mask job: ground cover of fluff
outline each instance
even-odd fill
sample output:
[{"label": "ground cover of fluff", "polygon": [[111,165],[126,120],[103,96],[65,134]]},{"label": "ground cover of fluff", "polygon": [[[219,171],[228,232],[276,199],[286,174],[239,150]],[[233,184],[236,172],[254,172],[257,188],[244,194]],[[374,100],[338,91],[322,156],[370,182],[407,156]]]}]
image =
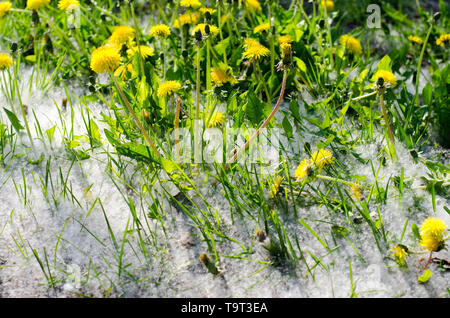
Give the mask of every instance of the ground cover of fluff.
[{"label": "ground cover of fluff", "polygon": [[[209,184],[203,185],[201,190],[222,220],[223,233],[247,246],[254,244],[253,253],[245,256],[250,260],[221,257],[222,275],[215,277],[207,272],[199,260],[200,254],[206,252],[206,246],[187,217],[163,197],[165,234],[157,220],[149,219],[153,244],[146,247],[148,255],[146,260],[140,251],[136,232],[130,232],[125,243],[120,247],[124,231],[130,229],[131,214],[123,193],[133,198],[139,218],[148,213],[147,205],[139,201],[127,187],[108,173],[106,151],[114,151],[102,135],[104,145],[81,164],[68,159],[62,141],[63,122],[67,129],[71,130],[70,111],[62,111],[62,122],[56,107],[66,95],[64,88],[55,86],[46,93],[34,88],[29,92],[26,88],[31,72],[29,68],[21,70],[22,100],[35,113],[43,132],[53,126],[57,126],[52,147],[36,142],[35,158],[45,153],[45,159],[37,164],[29,164],[28,155],[13,159],[9,166],[0,168],[0,297],[76,297],[81,294],[99,297],[345,297],[351,296],[350,265],[352,269],[354,290],[359,297],[439,297],[449,295],[446,289],[450,284],[450,274],[438,269],[436,264],[429,265],[434,274],[426,284],[417,284],[417,277],[422,274],[419,258],[427,254],[408,256],[408,270],[398,269],[387,250],[380,252],[366,223],[352,230],[348,237],[353,247],[343,238],[332,239],[329,221],[345,224],[345,216],[337,213],[329,214],[325,207],[315,206],[304,208],[297,207],[297,214],[328,242],[332,252],[328,252],[313,235],[300,224],[291,211],[282,217],[289,236],[297,235],[309,266],[315,265],[310,253],[321,259],[323,266],[315,266],[312,270],[314,277],[308,274],[305,265],[301,263],[293,269],[289,268],[267,266],[258,262],[268,260],[264,250],[255,240],[255,229],[262,226],[259,221],[235,215],[231,221],[229,201],[221,194],[222,187],[211,188]],[[426,217],[433,215],[431,195],[424,190],[418,189],[404,193],[401,202],[392,189],[385,205],[379,205],[386,230],[399,237],[406,219],[411,220],[402,243],[420,251],[412,236],[410,225],[414,223],[420,224]],[[397,164],[388,163],[381,168],[379,182],[383,188],[391,175],[399,176],[403,166],[405,178],[414,179],[412,187],[421,186],[420,177],[425,176],[428,170],[423,164],[414,162],[408,150],[402,144],[396,144],[399,160]],[[84,94],[83,88],[70,86],[70,93],[74,107],[74,135],[87,134],[81,115],[81,105],[75,97]],[[45,178],[47,158],[52,156],[51,169],[58,206],[43,196],[41,179]],[[375,167],[379,165],[377,157],[382,137],[378,131],[372,143],[360,145],[357,150],[361,157],[372,159]],[[368,181],[374,181],[371,167],[349,158],[337,157],[360,175],[366,175]],[[236,255],[242,252],[241,245],[224,240],[217,242],[219,255]],[[102,131],[101,112],[108,112],[105,105],[96,102],[88,104],[92,117]],[[450,225],[450,218],[443,207],[450,205],[447,199],[436,195],[436,215]],[[58,282],[55,288],[49,288],[43,270],[33,253],[33,248],[43,263],[44,271]],[[305,133],[302,139],[314,146],[319,140],[316,135]],[[23,144],[28,144],[27,136],[23,134],[18,141],[16,153],[23,151]],[[178,193],[170,183],[155,183],[155,189],[165,187],[174,194]],[[71,191],[62,192],[63,187],[58,177],[64,175]],[[449,251],[443,250],[433,255],[449,260]],[[108,229],[108,223],[120,246],[115,247]],[[139,183],[139,175],[128,176],[130,183]],[[376,204],[370,204],[371,215],[377,216]],[[297,140],[290,145],[302,149],[302,140]],[[9,122],[2,111],[0,115],[3,123]],[[5,97],[1,96],[2,105],[7,105]],[[34,127],[34,121],[30,115],[30,127]],[[296,164],[304,158],[299,158],[291,172],[293,176]],[[301,107],[300,112],[305,116],[305,108]],[[283,117],[278,113],[277,121]]]}]

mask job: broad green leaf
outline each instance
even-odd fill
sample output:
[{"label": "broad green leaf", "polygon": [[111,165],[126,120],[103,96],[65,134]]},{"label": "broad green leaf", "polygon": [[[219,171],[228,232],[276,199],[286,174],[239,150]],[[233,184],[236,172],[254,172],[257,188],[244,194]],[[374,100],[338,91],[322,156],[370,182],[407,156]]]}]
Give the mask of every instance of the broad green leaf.
[{"label": "broad green leaf", "polygon": [[387,55],[385,55],[379,62],[377,65],[377,70],[385,70],[391,72],[392,72],[391,65],[391,58]]},{"label": "broad green leaf", "polygon": [[433,274],[431,270],[427,269],[423,274],[424,275],[419,276],[417,280],[418,280],[418,283],[425,283],[429,280],[432,275]]},{"label": "broad green leaf", "polygon": [[3,108],[12,125],[17,132],[25,128],[21,125],[21,124],[19,120],[14,113],[5,108]]},{"label": "broad green leaf", "polygon": [[430,106],[432,101],[433,95],[432,97],[433,92],[433,88],[432,87],[428,82],[423,89],[422,93],[423,103],[428,106]]}]

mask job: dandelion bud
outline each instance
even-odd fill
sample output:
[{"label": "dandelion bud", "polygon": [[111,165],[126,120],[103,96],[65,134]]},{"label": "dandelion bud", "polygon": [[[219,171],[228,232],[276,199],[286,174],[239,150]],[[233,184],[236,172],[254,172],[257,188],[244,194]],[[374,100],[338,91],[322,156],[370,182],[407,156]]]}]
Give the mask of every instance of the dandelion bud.
[{"label": "dandelion bud", "polygon": [[220,273],[219,269],[218,269],[214,263],[212,263],[208,256],[204,253],[203,252],[200,256],[200,259],[202,263],[208,270],[211,274],[216,275]]},{"label": "dandelion bud", "polygon": [[210,34],[210,29],[209,25],[206,25],[205,28],[205,34],[208,35]]},{"label": "dandelion bud", "polygon": [[322,19],[318,21],[320,22],[318,23],[320,28],[324,28],[325,24],[325,21]]},{"label": "dandelion bud", "polygon": [[62,105],[63,109],[66,109],[67,105],[67,102],[68,100],[65,96],[62,100]]},{"label": "dandelion bud", "polygon": [[40,21],[39,20],[39,16],[36,10],[33,10],[32,13],[32,20],[34,25],[36,26],[38,25]]},{"label": "dandelion bud", "polygon": [[17,51],[18,47],[17,43],[15,41],[13,44],[12,42],[11,49],[10,47],[12,53],[15,53]]},{"label": "dandelion bud", "polygon": [[205,11],[205,18],[207,22],[210,22],[211,20],[211,13],[209,11]]},{"label": "dandelion bud", "polygon": [[199,30],[198,29],[195,33],[195,39],[197,42],[201,42],[202,40],[202,32]]},{"label": "dandelion bud", "polygon": [[383,77],[379,77],[377,80],[377,83],[376,83],[378,87],[383,87],[384,85],[384,81]]}]

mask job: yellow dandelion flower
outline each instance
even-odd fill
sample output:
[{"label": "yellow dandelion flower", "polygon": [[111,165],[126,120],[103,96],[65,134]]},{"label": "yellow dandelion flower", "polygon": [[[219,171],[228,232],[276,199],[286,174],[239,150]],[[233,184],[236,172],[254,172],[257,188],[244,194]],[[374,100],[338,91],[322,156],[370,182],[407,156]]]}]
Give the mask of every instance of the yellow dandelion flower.
[{"label": "yellow dandelion flower", "polygon": [[256,33],[257,33],[269,30],[270,28],[270,23],[268,22],[266,23],[264,23],[259,25],[254,28],[253,32]]},{"label": "yellow dandelion flower", "polygon": [[419,44],[423,44],[423,40],[421,38],[417,36],[409,35],[408,38],[411,42],[414,42]]},{"label": "yellow dandelion flower", "polygon": [[421,240],[419,243],[422,247],[429,250],[430,252],[437,251],[444,247],[444,244],[447,226],[443,220],[439,218],[435,217],[430,217],[423,221],[420,227]]},{"label": "yellow dandelion flower", "polygon": [[212,67],[211,70],[211,78],[214,83],[215,84],[220,86],[226,83],[235,83],[236,79],[230,74],[231,68],[229,67],[223,66],[221,67]]},{"label": "yellow dandelion flower", "polygon": [[5,70],[10,67],[12,66],[13,62],[11,58],[8,54],[4,53],[0,53],[0,69],[1,71]]},{"label": "yellow dandelion flower", "polygon": [[295,40],[294,39],[291,35],[283,35],[278,38],[278,41],[280,45],[284,43],[291,43]]},{"label": "yellow dandelion flower", "polygon": [[27,4],[26,8],[30,10],[37,10],[42,8],[46,6],[50,3],[50,0],[27,0]]},{"label": "yellow dandelion flower", "polygon": [[436,217],[430,217],[426,219],[425,219],[423,223],[421,225],[420,230],[421,236],[425,236],[430,235],[436,237],[443,237],[446,233],[447,226],[445,222],[441,219]]},{"label": "yellow dandelion flower", "polygon": [[[206,35],[205,30],[207,24],[206,24],[200,23],[202,24],[199,24],[193,29],[192,34],[195,35],[196,31],[200,30],[202,34],[202,36],[204,36]],[[208,24],[210,30],[210,34],[213,36],[217,35],[219,33],[219,29],[216,26]]]},{"label": "yellow dandelion flower", "polygon": [[353,37],[348,35],[344,35],[340,37],[340,41],[342,45],[346,48],[346,50],[352,54],[356,55],[360,55],[362,52],[362,47],[360,41]]},{"label": "yellow dandelion flower", "polygon": [[330,0],[321,0],[321,4],[320,2],[321,7],[322,7],[326,8],[327,12],[329,12],[333,11],[334,7],[334,2]]},{"label": "yellow dandelion flower", "polygon": [[117,68],[114,73],[114,74],[116,77],[120,77],[122,79],[126,79],[127,75],[127,73],[129,73],[131,74],[133,70],[133,68],[131,64],[126,64],[128,65],[122,65]]},{"label": "yellow dandelion flower", "polygon": [[189,14],[191,13],[187,13],[180,15],[177,20],[174,21],[174,27],[176,28],[180,28],[180,26],[182,26],[190,24],[197,24],[200,18],[200,15],[197,13]]},{"label": "yellow dandelion flower", "polygon": [[97,73],[111,73],[115,71],[119,66],[122,60],[122,59],[118,51],[115,47],[109,45],[105,45],[96,49],[92,52],[90,65],[91,69]]},{"label": "yellow dandelion flower", "polygon": [[312,172],[313,164],[312,160],[308,159],[305,159],[299,164],[295,172],[295,176],[299,182],[299,180],[302,180],[310,176],[311,172]]},{"label": "yellow dandelion flower", "polygon": [[181,84],[179,82],[175,81],[166,81],[160,85],[157,92],[157,96],[160,98],[173,95],[175,92],[181,88]]},{"label": "yellow dandelion flower", "polygon": [[281,43],[280,47],[281,49],[282,55],[283,60],[285,58],[283,57],[289,56],[292,52],[292,47],[290,43]]},{"label": "yellow dandelion flower", "polygon": [[273,181],[273,183],[270,190],[270,197],[273,198],[276,196],[279,190],[281,182],[283,181],[283,177],[279,176],[277,176]]},{"label": "yellow dandelion flower", "polygon": [[249,7],[253,9],[253,10],[258,12],[262,10],[261,6],[258,0],[246,0],[246,2],[245,3],[247,8]]},{"label": "yellow dandelion flower", "polygon": [[212,127],[216,127],[220,126],[225,122],[226,118],[224,113],[223,112],[219,112],[215,111],[213,113],[207,116],[208,121],[209,120],[208,124],[208,128]]},{"label": "yellow dandelion flower", "polygon": [[251,38],[246,38],[244,41],[244,48],[246,48],[256,45],[261,45],[257,39]]},{"label": "yellow dandelion flower", "polygon": [[247,46],[247,47],[243,54],[244,58],[259,60],[262,57],[269,56],[270,54],[270,50],[260,44],[253,44],[249,46]]},{"label": "yellow dandelion flower", "polygon": [[2,18],[10,11],[12,4],[8,1],[4,1],[6,2],[0,2],[0,18]]},{"label": "yellow dandelion flower", "polygon": [[108,41],[108,43],[117,47],[117,49],[120,49],[122,45],[127,43],[127,42],[131,41],[134,36],[135,29],[131,27],[126,25],[121,25],[123,26],[119,26],[115,27]]},{"label": "yellow dandelion flower", "polygon": [[135,46],[127,50],[127,55],[131,57],[132,56],[139,53],[140,50],[141,57],[145,59],[145,58],[150,57],[154,55],[154,49],[148,46],[144,46],[142,45],[140,46]]},{"label": "yellow dandelion flower", "polygon": [[182,0],[180,3],[181,6],[189,8],[198,8],[202,5],[201,4],[198,0]]},{"label": "yellow dandelion flower", "polygon": [[70,11],[80,7],[80,2],[77,0],[60,0],[58,4],[58,8],[62,10]]},{"label": "yellow dandelion flower", "polygon": [[378,70],[374,75],[372,78],[373,81],[376,81],[379,77],[383,78],[384,82],[390,85],[387,86],[393,87],[397,84],[395,75],[391,72],[386,70]]},{"label": "yellow dandelion flower", "polygon": [[311,159],[315,166],[319,168],[320,169],[327,165],[331,164],[334,162],[334,158],[331,152],[325,149],[320,149],[312,154]]},{"label": "yellow dandelion flower", "polygon": [[210,8],[201,8],[199,9],[202,14],[206,14],[206,12],[209,12],[209,14],[213,15],[217,10]]},{"label": "yellow dandelion flower", "polygon": [[394,246],[388,251],[392,253],[392,255],[396,260],[399,265],[405,265],[406,263],[406,257],[408,254],[406,250],[401,246],[399,245],[395,245],[397,246]]},{"label": "yellow dandelion flower", "polygon": [[447,44],[445,43],[450,43],[450,34],[445,34],[443,35],[442,35],[436,40],[436,44],[440,46],[444,46],[443,47]]},{"label": "yellow dandelion flower", "polygon": [[155,36],[159,38],[165,38],[169,36],[171,34],[170,27],[164,24],[162,24],[154,26],[150,29],[149,34],[151,36]]}]

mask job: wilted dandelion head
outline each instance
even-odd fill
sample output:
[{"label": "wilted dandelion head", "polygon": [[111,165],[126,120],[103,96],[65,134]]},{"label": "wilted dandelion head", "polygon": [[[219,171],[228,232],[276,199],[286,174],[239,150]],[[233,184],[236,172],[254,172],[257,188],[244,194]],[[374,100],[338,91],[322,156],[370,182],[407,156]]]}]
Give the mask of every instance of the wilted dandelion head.
[{"label": "wilted dandelion head", "polygon": [[208,115],[209,120],[208,124],[208,128],[213,127],[217,127],[221,126],[225,122],[226,118],[224,113],[222,112],[214,111],[212,114]]},{"label": "wilted dandelion head", "polygon": [[130,41],[131,41],[134,36],[134,32],[135,32],[134,28],[131,27],[126,25],[121,25],[123,26],[117,26],[113,31],[110,37],[108,42],[112,45],[117,46],[117,48],[119,48],[124,44],[125,44]]},{"label": "wilted dandelion head", "polygon": [[278,192],[282,181],[283,181],[283,177],[279,176],[277,176],[273,181],[273,183],[270,190],[270,197],[273,198],[277,195]]},{"label": "wilted dandelion head", "polygon": [[60,0],[58,3],[58,8],[62,10],[70,11],[80,7],[80,2],[77,0]]},{"label": "wilted dandelion head", "polygon": [[294,39],[291,35],[283,35],[278,38],[278,41],[280,45],[284,43],[291,43],[295,40]]},{"label": "wilted dandelion head", "polygon": [[42,8],[46,6],[50,3],[50,0],[27,0],[27,4],[26,8],[30,10],[37,10]]},{"label": "wilted dandelion head", "polygon": [[326,8],[327,12],[329,12],[333,10],[334,8],[334,2],[330,0],[321,0],[320,4],[322,8],[323,7]]},{"label": "wilted dandelion head", "polygon": [[258,44],[247,45],[246,49],[243,54],[244,58],[259,60],[262,57],[269,56],[271,51],[264,46],[258,43]]},{"label": "wilted dandelion head", "polygon": [[236,82],[236,79],[230,74],[231,68],[226,66],[223,66],[219,67],[212,67],[211,70],[211,78],[214,83],[215,84],[220,86],[226,83],[232,83]]},{"label": "wilted dandelion head", "polygon": [[206,14],[206,12],[207,12],[212,15],[213,14],[217,11],[217,10],[210,8],[200,8],[199,10],[202,14]]},{"label": "wilted dandelion head", "polygon": [[126,64],[128,65],[122,65],[117,68],[114,73],[114,74],[116,77],[120,77],[122,79],[126,79],[127,77],[127,72],[132,74],[133,68],[131,64]]},{"label": "wilted dandelion head", "polygon": [[12,5],[11,2],[7,1],[3,2],[0,2],[0,18],[3,18],[10,10]]},{"label": "wilted dandelion head", "polygon": [[264,23],[259,25],[254,28],[253,32],[256,33],[257,33],[269,30],[270,28],[270,23],[268,22],[266,23]]},{"label": "wilted dandelion head", "polygon": [[91,69],[97,73],[111,73],[115,71],[119,66],[122,60],[122,59],[118,51],[115,47],[109,45],[105,45],[96,49],[92,52],[90,65]]},{"label": "wilted dandelion head", "polygon": [[353,184],[350,188],[350,194],[352,198],[356,200],[360,200],[362,197],[362,192],[361,187],[359,183],[359,182],[355,184]]},{"label": "wilted dandelion head", "polygon": [[144,46],[143,45],[139,46],[134,46],[127,50],[127,55],[131,57],[140,52],[142,58],[146,59],[144,58],[150,57],[154,55],[154,49],[148,46]]},{"label": "wilted dandelion head", "polygon": [[164,24],[159,24],[161,25],[156,25],[151,28],[149,32],[150,37],[151,36],[154,36],[160,38],[165,38],[169,36],[171,34],[170,27]]},{"label": "wilted dandelion head", "polygon": [[412,35],[410,35],[409,34],[408,39],[412,42],[420,44],[423,44],[423,40],[420,37]]},{"label": "wilted dandelion head", "polygon": [[199,23],[198,22],[201,16],[197,13],[187,13],[180,15],[174,22],[174,27],[176,28],[180,28],[180,26]]},{"label": "wilted dandelion head", "polygon": [[312,170],[313,166],[313,164],[312,160],[308,159],[305,159],[299,164],[295,172],[295,177],[296,177],[298,181],[307,178],[310,174]]},{"label": "wilted dandelion head", "polygon": [[0,69],[1,71],[5,70],[10,67],[12,66],[13,62],[11,58],[8,54],[4,53],[0,53]]},{"label": "wilted dandelion head", "polygon": [[386,70],[379,70],[374,74],[373,78],[374,80],[378,80],[378,78],[383,78],[384,82],[384,83],[389,84],[386,86],[390,87],[394,87],[397,83],[395,75],[391,72]]},{"label": "wilted dandelion head", "polygon": [[444,247],[446,231],[447,230],[447,226],[443,220],[439,218],[435,217],[428,218],[421,224],[420,229],[421,238],[420,245],[425,248],[432,252],[433,251],[437,251]]},{"label": "wilted dandelion head", "polygon": [[157,92],[157,96],[160,98],[161,98],[173,95],[175,92],[181,88],[181,84],[179,82],[175,81],[166,81],[160,85]]},{"label": "wilted dandelion head", "polygon": [[445,35],[441,35],[436,41],[436,44],[443,47],[448,43],[450,43],[450,34],[443,34]]},{"label": "wilted dandelion head", "polygon": [[190,8],[198,8],[202,5],[201,4],[198,0],[181,0],[180,5],[180,6]]},{"label": "wilted dandelion head", "polygon": [[327,165],[331,164],[334,162],[334,158],[331,152],[325,149],[321,149],[311,154],[311,159],[313,163],[316,167],[320,169]]},{"label": "wilted dandelion head", "polygon": [[253,10],[258,12],[262,10],[261,5],[258,0],[247,0],[245,1],[246,7],[253,9]]},{"label": "wilted dandelion head", "polygon": [[342,45],[346,48],[347,51],[355,55],[360,55],[362,52],[362,48],[361,44],[359,40],[351,36],[348,35],[344,35],[340,37],[340,41]]},{"label": "wilted dandelion head", "polygon": [[205,30],[207,25],[208,25],[210,33],[210,35],[214,36],[218,34],[219,33],[219,29],[216,26],[208,24],[200,23],[193,29],[192,33],[194,36],[196,32],[199,31],[201,32],[202,36],[206,36],[207,35]]}]

